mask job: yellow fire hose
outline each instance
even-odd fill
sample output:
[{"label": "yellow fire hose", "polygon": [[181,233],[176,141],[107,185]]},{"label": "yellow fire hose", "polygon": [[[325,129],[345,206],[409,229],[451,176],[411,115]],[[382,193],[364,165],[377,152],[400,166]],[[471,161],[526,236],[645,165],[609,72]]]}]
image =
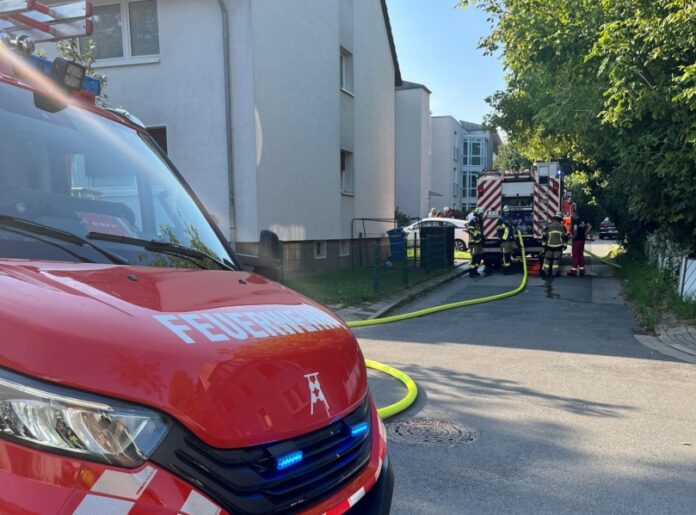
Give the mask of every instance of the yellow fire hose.
[{"label": "yellow fire hose", "polygon": [[621,265],[619,265],[615,263],[605,259],[595,254],[588,250],[585,250],[584,253],[599,261],[613,268],[618,269],[622,269]]},{"label": "yellow fire hose", "polygon": [[[521,250],[523,269],[523,278],[518,287],[510,291],[491,296],[451,303],[408,313],[370,320],[347,322],[348,327],[362,327],[376,325],[387,324],[420,317],[444,311],[469,306],[500,300],[517,295],[525,289],[528,277],[528,270],[523,239],[518,230],[518,238]],[[366,367],[385,373],[401,381],[407,387],[407,396],[395,403],[378,409],[378,413],[383,420],[402,412],[412,405],[417,397],[417,387],[414,381],[406,374],[390,366],[374,361],[365,359]]]},{"label": "yellow fire hose", "polygon": [[379,416],[384,420],[393,416],[405,410],[415,402],[418,392],[416,384],[408,375],[399,370],[384,364],[372,360],[366,359],[365,362],[368,368],[382,372],[395,378],[402,382],[407,387],[407,395],[402,399],[395,403],[378,409]]}]

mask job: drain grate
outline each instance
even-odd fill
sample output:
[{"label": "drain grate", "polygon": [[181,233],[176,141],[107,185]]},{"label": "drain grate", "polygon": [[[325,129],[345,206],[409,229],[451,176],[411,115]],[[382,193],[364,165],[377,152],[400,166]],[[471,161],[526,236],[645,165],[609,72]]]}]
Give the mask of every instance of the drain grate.
[{"label": "drain grate", "polygon": [[460,443],[471,443],[478,439],[478,432],[472,429],[459,427],[453,423],[449,421],[441,419],[423,418],[413,418],[396,421],[387,424],[388,435],[391,440],[400,442],[427,445],[441,445],[450,446]]}]

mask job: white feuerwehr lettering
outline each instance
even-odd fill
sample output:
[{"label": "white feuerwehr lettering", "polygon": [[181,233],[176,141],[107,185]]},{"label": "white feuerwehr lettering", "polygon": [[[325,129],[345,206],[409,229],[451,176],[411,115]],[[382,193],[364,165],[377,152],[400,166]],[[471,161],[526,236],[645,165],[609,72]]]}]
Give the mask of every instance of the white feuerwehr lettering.
[{"label": "white feuerwehr lettering", "polygon": [[153,318],[187,344],[193,344],[201,341],[218,342],[266,338],[272,336],[309,333],[341,327],[341,323],[317,308],[304,305],[297,307],[281,309],[250,311],[220,311],[216,312],[155,315]]}]

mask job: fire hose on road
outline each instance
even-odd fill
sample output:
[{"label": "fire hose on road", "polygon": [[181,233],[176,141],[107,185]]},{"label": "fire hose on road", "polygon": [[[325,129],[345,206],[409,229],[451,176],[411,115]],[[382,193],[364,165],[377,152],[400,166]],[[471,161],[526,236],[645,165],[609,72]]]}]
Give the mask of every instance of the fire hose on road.
[{"label": "fire hose on road", "polygon": [[[511,297],[520,293],[526,288],[528,277],[528,271],[524,245],[521,233],[517,234],[521,250],[523,269],[523,277],[521,282],[515,289],[495,295],[446,304],[420,310],[408,313],[369,320],[347,322],[347,326],[352,328],[388,324],[425,316],[449,310],[491,302]],[[370,360],[366,360],[367,368],[379,371],[394,377],[403,383],[407,390],[407,395],[399,401],[378,410],[380,416],[383,420],[402,412],[412,405],[417,398],[417,387],[415,382],[404,372],[384,364]]]},{"label": "fire hose on road", "polygon": [[[523,268],[523,277],[521,283],[514,289],[507,292],[485,297],[441,305],[408,313],[375,319],[348,322],[347,325],[352,328],[388,324],[420,317],[444,311],[496,301],[514,296],[522,292],[526,288],[528,277],[528,270],[523,239],[519,231],[517,235],[520,245]],[[407,395],[399,401],[378,410],[380,417],[384,420],[404,411],[416,401],[418,392],[416,383],[404,372],[384,364],[370,360],[366,360],[367,368],[382,372],[395,378],[402,382],[407,390]],[[598,256],[586,249],[585,253],[603,263],[616,269],[621,269],[621,266]]]}]

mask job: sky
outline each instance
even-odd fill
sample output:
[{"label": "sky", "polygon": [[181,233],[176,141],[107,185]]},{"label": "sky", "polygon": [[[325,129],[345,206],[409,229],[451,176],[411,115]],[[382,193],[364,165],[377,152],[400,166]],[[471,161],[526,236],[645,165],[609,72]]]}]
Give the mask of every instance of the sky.
[{"label": "sky", "polygon": [[484,13],[472,7],[462,9],[454,8],[457,0],[388,0],[387,2],[400,66],[403,80],[425,84],[433,93],[431,97],[431,110],[434,115],[451,115],[458,119],[480,124],[484,115],[492,111],[484,99],[496,91],[505,88],[503,66],[496,57],[484,56],[477,46],[481,38],[489,33],[489,26]]}]

